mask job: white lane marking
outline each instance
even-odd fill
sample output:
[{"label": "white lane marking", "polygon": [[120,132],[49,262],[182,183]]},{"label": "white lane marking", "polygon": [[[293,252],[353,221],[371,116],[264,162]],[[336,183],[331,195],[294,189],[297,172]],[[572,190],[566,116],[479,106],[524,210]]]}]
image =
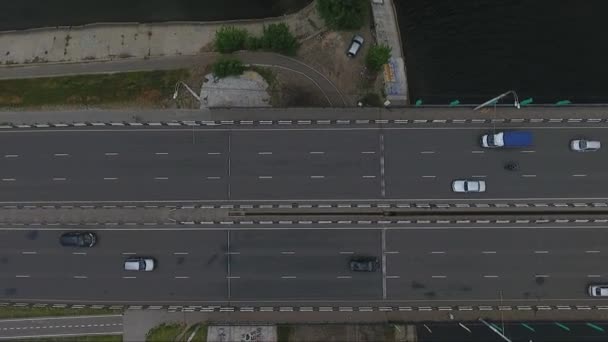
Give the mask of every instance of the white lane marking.
[{"label": "white lane marking", "polygon": [[13,154],[8,154],[3,157],[8,158],[15,158],[19,157],[19,155]]},{"label": "white lane marking", "polygon": [[27,255],[34,255],[38,253],[35,251],[23,251],[22,254]]},{"label": "white lane marking", "polygon": [[459,323],[459,326],[462,327],[462,328],[470,333],[472,333],[472,331],[466,326],[462,323]]},{"label": "white lane marking", "polygon": [[471,153],[481,154],[485,153],[485,151],[475,150],[470,152],[473,152]]},{"label": "white lane marking", "polygon": [[156,152],[155,155],[167,155],[170,153],[164,152]]},{"label": "white lane marking", "polygon": [[338,276],[335,278],[340,279],[350,279],[353,277],[351,276]]},{"label": "white lane marking", "polygon": [[360,153],[365,154],[374,154],[377,152],[373,151],[363,151]]},{"label": "white lane marking", "polygon": [[447,252],[443,251],[431,251],[430,254],[444,254]]},{"label": "white lane marking", "polygon": [[118,178],[114,177],[104,177],[103,180],[110,181],[118,180]]},{"label": "white lane marking", "polygon": [[206,178],[206,179],[211,180],[218,180],[222,178],[218,176],[209,176],[207,177]]},{"label": "white lane marking", "polygon": [[178,279],[188,279],[191,277],[187,276],[176,276],[173,278]]},{"label": "white lane marking", "polygon": [[533,150],[524,150],[520,151],[520,153],[535,153],[535,151]]},{"label": "white lane marking", "polygon": [[488,176],[484,175],[473,175],[470,177],[475,178],[485,178]]},{"label": "white lane marking", "polygon": [[495,254],[498,252],[494,251],[483,251],[480,253],[485,254]]},{"label": "white lane marking", "polygon": [[530,178],[536,177],[538,175],[532,174],[522,174],[521,177],[525,177]]},{"label": "white lane marking", "polygon": [[549,252],[550,251],[542,250],[537,250],[533,252],[535,253],[533,254],[548,254]]},{"label": "white lane marking", "polygon": [[572,177],[585,177],[588,175],[584,174],[576,174],[572,175]]},{"label": "white lane marking", "polygon": [[374,175],[365,175],[363,176],[362,177],[362,178],[367,179],[372,179],[377,177]]},{"label": "white lane marking", "polygon": [[258,176],[258,179],[271,179],[274,177],[272,176]]},{"label": "white lane marking", "polygon": [[444,279],[448,277],[444,275],[434,275],[430,277],[432,278],[439,279]]},{"label": "white lane marking", "polygon": [[29,275],[17,275],[14,277],[19,278],[28,278],[31,276]]},{"label": "white lane marking", "polygon": [[423,175],[422,178],[436,178],[436,176],[434,175]]},{"label": "white lane marking", "polygon": [[296,253],[292,251],[283,251],[279,253],[282,253],[280,254],[287,255],[292,255]]},{"label": "white lane marking", "polygon": [[339,254],[354,254],[354,252],[350,251],[340,251]]},{"label": "white lane marking", "polygon": [[401,252],[397,251],[386,251],[383,253],[388,254],[398,254]]},{"label": "white lane marking", "polygon": [[401,276],[391,275],[386,275],[386,277],[384,278],[389,279],[399,279],[400,277]]},{"label": "white lane marking", "polygon": [[542,274],[538,274],[534,276],[537,278],[548,278],[549,276],[550,275]]},{"label": "white lane marking", "polygon": [[500,276],[496,275],[485,275],[482,277],[487,278],[497,278]]},{"label": "white lane marking", "polygon": [[108,156],[115,156],[119,155],[119,153],[113,152],[106,152],[105,155]]},{"label": "white lane marking", "polygon": [[187,255],[190,253],[186,252],[175,252],[172,254],[177,255]]},{"label": "white lane marking", "polygon": [[227,276],[226,279],[240,279],[240,276]]},{"label": "white lane marking", "polygon": [[281,279],[296,279],[296,276],[281,276]]},{"label": "white lane marking", "polygon": [[170,178],[166,177],[154,177],[155,180],[167,180]]},{"label": "white lane marking", "polygon": [[57,153],[53,155],[56,157],[64,157],[69,156],[69,154],[63,153]]},{"label": "white lane marking", "polygon": [[589,250],[585,251],[585,253],[600,253],[600,251],[598,250]]},{"label": "white lane marking", "polygon": [[137,253],[133,252],[123,252],[120,254],[127,255],[134,255]]},{"label": "white lane marking", "polygon": [[85,276],[79,275],[78,276],[74,276],[73,278],[78,279],[86,279],[89,277]]},{"label": "white lane marking", "polygon": [[124,276],[121,278],[126,279],[134,279],[137,277],[133,276]]},{"label": "white lane marking", "polygon": [[239,255],[242,253],[237,251],[236,251],[232,251],[230,252],[226,252],[223,254],[228,255]]},{"label": "white lane marking", "polygon": [[17,180],[14,178],[3,178],[2,181],[10,182],[15,181]]},{"label": "white lane marking", "polygon": [[207,155],[219,155],[222,153],[218,152],[208,152]]},{"label": "white lane marking", "polygon": [[433,154],[436,152],[432,151],[421,151],[420,154]]},{"label": "white lane marking", "polygon": [[321,179],[325,178],[325,176],[319,175],[313,175],[309,177],[312,179]]},{"label": "white lane marking", "polygon": [[591,275],[587,275],[588,278],[598,278],[602,276],[600,275],[593,274]]},{"label": "white lane marking", "polygon": [[258,152],[258,155],[271,155],[274,153],[272,152]]},{"label": "white lane marking", "polygon": [[314,154],[312,155],[316,154],[319,155],[324,154],[326,153],[322,151],[313,151],[309,152],[309,154]]},{"label": "white lane marking", "polygon": [[73,255],[87,255],[87,253],[85,252],[72,252]]},{"label": "white lane marking", "polygon": [[58,177],[51,179],[54,181],[66,181],[66,178]]}]

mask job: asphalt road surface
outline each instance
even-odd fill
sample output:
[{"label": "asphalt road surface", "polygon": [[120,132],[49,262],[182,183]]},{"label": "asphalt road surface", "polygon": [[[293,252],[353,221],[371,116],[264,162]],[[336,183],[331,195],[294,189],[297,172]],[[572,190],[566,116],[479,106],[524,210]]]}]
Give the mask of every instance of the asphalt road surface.
[{"label": "asphalt road surface", "polygon": [[99,315],[97,316],[46,317],[42,318],[25,318],[0,320],[0,340],[26,339],[41,338],[53,338],[70,337],[88,335],[118,335],[123,333],[123,322],[122,315]]},{"label": "asphalt road surface", "polygon": [[[608,250],[607,227],[517,228],[474,228],[459,226],[425,228],[308,229],[304,227],[230,230],[220,228],[170,227],[155,230],[110,228],[98,230],[99,242],[95,247],[86,249],[60,248],[57,240],[64,228],[54,227],[36,231],[18,228],[0,230],[0,299],[13,301],[136,304],[207,304],[283,302],[288,303],[397,303],[405,305],[484,305],[497,303],[547,305],[603,305],[603,300],[589,297],[586,292],[590,283],[608,283],[604,257]],[[122,267],[123,260],[133,255],[154,257],[159,263],[154,272],[125,272]],[[376,256],[382,261],[381,270],[372,273],[351,272],[348,267],[349,258],[359,255]]]},{"label": "asphalt road surface", "polygon": [[[577,153],[569,151],[569,141],[574,138],[585,137],[608,141],[608,130],[600,125],[576,127],[568,126],[534,126],[535,143],[533,147],[513,150],[487,150],[479,147],[479,135],[491,131],[492,127],[451,124],[443,127],[387,127],[317,126],[308,128],[254,127],[223,128],[95,129],[10,130],[0,132],[0,202],[20,202],[199,201],[219,201],[412,200],[487,201],[517,199],[540,199],[573,200],[608,198],[607,149],[589,153]],[[483,194],[456,194],[451,192],[451,181],[464,178],[483,179],[487,182],[487,192]],[[503,164],[512,160],[520,164],[520,172],[504,171]]]}]

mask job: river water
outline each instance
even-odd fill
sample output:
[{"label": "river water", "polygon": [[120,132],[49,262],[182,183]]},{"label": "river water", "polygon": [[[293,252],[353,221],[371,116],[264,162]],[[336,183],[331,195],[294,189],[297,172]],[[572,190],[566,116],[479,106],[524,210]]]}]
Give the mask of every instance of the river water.
[{"label": "river water", "polygon": [[79,25],[96,22],[147,22],[178,21],[205,21],[261,18],[278,16],[297,11],[313,0],[0,0],[0,31],[4,30],[21,29],[37,27]]},{"label": "river water", "polygon": [[480,103],[508,90],[515,90],[521,100],[532,97],[535,103],[554,103],[560,100],[569,100],[575,103],[608,103],[608,1],[602,0],[395,0],[403,43],[411,100],[422,99],[425,104],[445,104],[457,98],[462,103]]}]

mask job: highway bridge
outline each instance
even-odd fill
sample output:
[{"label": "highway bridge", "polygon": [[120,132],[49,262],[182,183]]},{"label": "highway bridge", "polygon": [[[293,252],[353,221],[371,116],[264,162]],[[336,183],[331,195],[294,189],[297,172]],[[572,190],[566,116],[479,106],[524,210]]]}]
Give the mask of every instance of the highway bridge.
[{"label": "highway bridge", "polygon": [[[1,301],[37,303],[247,305],[459,305],[507,303],[515,305],[597,305],[586,293],[587,284],[608,282],[602,256],[608,252],[606,220],[507,220],[507,224],[489,220],[455,222],[451,220],[386,222],[325,221],[313,206],[322,203],[451,203],[593,203],[608,200],[606,150],[580,154],[569,150],[569,140],[584,137],[607,141],[608,126],[599,123],[457,124],[444,122],[415,124],[309,125],[302,126],[258,125],[175,127],[65,127],[11,128],[0,131],[0,233]],[[17,224],[7,211],[68,205],[117,205],[144,210],[146,205],[155,204],[176,211],[188,204],[224,204],[241,208],[240,215],[259,202],[292,206],[310,205],[311,210],[290,212],[306,217],[287,222],[278,217],[273,224],[257,222],[165,222],[152,224],[45,222],[32,215],[31,222]],[[512,150],[489,150],[479,147],[479,135],[502,129],[524,129],[532,131],[536,140],[531,148]],[[98,246],[88,249],[61,249],[57,237],[68,230],[94,230],[99,236]],[[129,273],[122,271],[122,260],[131,255],[149,255],[159,260],[156,272]],[[380,273],[352,273],[347,262],[353,255],[376,255],[382,260]],[[480,194],[456,194],[451,191],[451,181],[464,178],[486,180],[488,191]],[[517,173],[503,170],[504,162],[516,160],[522,168]]]}]

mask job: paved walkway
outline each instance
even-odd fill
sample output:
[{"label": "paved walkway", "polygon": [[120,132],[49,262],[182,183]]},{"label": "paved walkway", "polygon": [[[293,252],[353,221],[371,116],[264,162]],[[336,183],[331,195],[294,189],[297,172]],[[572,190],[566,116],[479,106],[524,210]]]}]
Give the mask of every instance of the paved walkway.
[{"label": "paved walkway", "polygon": [[79,316],[57,317],[32,318],[12,319],[0,320],[0,340],[24,339],[28,338],[59,337],[79,336],[88,335],[119,335],[123,333],[123,319],[122,315],[100,315],[96,316]]},{"label": "paved walkway", "polygon": [[408,93],[408,85],[406,75],[406,70],[404,61],[400,34],[393,2],[395,0],[383,0],[380,2],[372,2],[372,9],[375,26],[376,38],[379,43],[387,45],[392,48],[392,54],[390,59],[384,70],[384,85],[388,100],[395,106],[403,106],[409,104]]},{"label": "paved walkway", "polygon": [[[46,77],[86,74],[100,74],[135,71],[168,70],[194,67],[198,65],[211,63],[220,55],[216,53],[206,53],[197,55],[160,57],[145,59],[138,58],[78,63],[45,63],[5,67],[0,67],[0,79],[12,79]],[[245,64],[277,68],[297,73],[305,77],[324,94],[329,106],[342,107],[346,105],[344,98],[335,85],[324,75],[312,67],[296,59],[279,54],[264,52],[248,52],[244,51],[236,54]]]}]

